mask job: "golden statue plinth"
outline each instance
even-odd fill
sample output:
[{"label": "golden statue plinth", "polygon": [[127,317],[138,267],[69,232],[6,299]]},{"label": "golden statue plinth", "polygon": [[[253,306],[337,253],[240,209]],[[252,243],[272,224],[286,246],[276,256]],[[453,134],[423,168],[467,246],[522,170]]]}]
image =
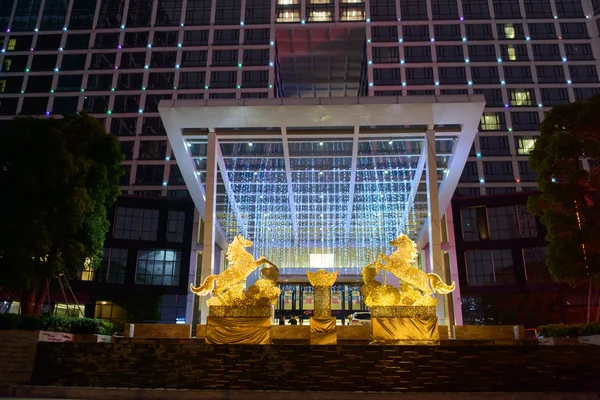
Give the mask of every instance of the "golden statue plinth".
[{"label": "golden statue plinth", "polygon": [[336,318],[331,316],[331,287],[335,282],[338,276],[338,272],[329,273],[325,270],[319,270],[314,273],[307,271],[308,280],[314,288],[315,305],[314,312],[314,317],[310,318],[310,345],[337,344],[336,322]]},{"label": "golden statue plinth", "polygon": [[[438,275],[424,272],[412,265],[417,255],[416,247],[413,241],[404,234],[389,243],[397,248],[389,257],[384,254],[380,255],[377,261],[364,267],[361,273],[364,284],[361,289],[365,305],[370,308],[372,320],[372,337],[374,343],[391,344],[434,344],[439,343],[439,335],[436,311],[437,299],[432,296],[436,293],[447,294],[454,290],[456,284],[446,285]],[[398,288],[391,285],[383,285],[375,279],[381,270],[392,273],[402,282]]]},{"label": "golden statue plinth", "polygon": [[[228,248],[227,257],[230,263],[230,268],[217,275],[211,275],[206,278],[200,287],[190,286],[192,292],[199,296],[213,295],[207,302],[209,313],[207,320],[206,343],[215,344],[271,344],[271,317],[272,309],[280,292],[277,283],[279,272],[278,268],[264,257],[254,260],[253,256],[244,249],[253,243],[240,235],[235,238]],[[270,265],[260,270],[262,277],[247,289],[240,282],[244,281],[252,272],[262,264]]]}]

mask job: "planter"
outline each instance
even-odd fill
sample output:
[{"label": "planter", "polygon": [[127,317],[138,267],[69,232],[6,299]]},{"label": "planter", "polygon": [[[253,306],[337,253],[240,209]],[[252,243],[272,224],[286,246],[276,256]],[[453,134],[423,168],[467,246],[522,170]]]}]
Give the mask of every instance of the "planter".
[{"label": "planter", "polygon": [[551,337],[549,338],[539,338],[538,341],[539,345],[545,345],[566,346],[579,345],[580,343],[577,337],[572,338],[562,337]]},{"label": "planter", "polygon": [[580,344],[585,345],[600,345],[600,335],[592,335],[588,336],[581,336],[577,337],[578,340]]},{"label": "planter", "polygon": [[75,334],[73,340],[74,342],[81,343],[111,343],[112,341],[112,336],[108,335],[90,334]]}]

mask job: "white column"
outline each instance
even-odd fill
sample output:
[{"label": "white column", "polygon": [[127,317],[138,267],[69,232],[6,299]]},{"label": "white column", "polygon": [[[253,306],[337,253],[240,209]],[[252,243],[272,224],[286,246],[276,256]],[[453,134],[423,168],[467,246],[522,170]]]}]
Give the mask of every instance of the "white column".
[{"label": "white column", "polygon": [[[432,272],[438,274],[443,280],[445,276],[441,246],[441,220],[440,216],[436,157],[435,132],[433,129],[428,129],[426,133],[426,139],[424,144],[427,148],[426,157],[426,174],[427,188],[428,210],[428,223],[429,245],[429,264],[428,273]],[[438,321],[440,325],[447,325],[447,307],[445,295],[440,295],[437,310]]]},{"label": "white column", "polygon": [[[215,255],[214,251],[215,243],[216,205],[217,167],[217,150],[218,142],[214,131],[210,130],[208,134],[207,165],[205,191],[205,207],[204,230],[203,252],[201,278],[201,282],[207,277],[215,273]],[[206,320],[208,315],[208,308],[206,304],[207,297],[200,298],[201,304],[201,311],[200,320],[202,324],[206,324]]]},{"label": "white column", "polygon": [[[453,311],[454,315],[454,325],[463,325],[461,295],[460,289],[458,267],[455,236],[452,208],[451,203],[446,210],[446,220],[448,232],[448,251],[450,263],[450,280],[456,284],[455,291],[451,294],[452,298]],[[450,284],[451,282],[445,282]]]},{"label": "white column", "polygon": [[[200,216],[197,210],[194,208],[194,222],[192,234],[192,240],[190,256],[190,265],[188,279],[188,288],[190,283],[196,286],[200,283],[195,281],[197,269],[198,268],[197,261],[199,248],[198,237],[198,232],[200,221]],[[196,311],[194,307],[194,302],[196,295],[189,290],[186,301],[186,323],[191,324],[193,320],[193,316]]]}]

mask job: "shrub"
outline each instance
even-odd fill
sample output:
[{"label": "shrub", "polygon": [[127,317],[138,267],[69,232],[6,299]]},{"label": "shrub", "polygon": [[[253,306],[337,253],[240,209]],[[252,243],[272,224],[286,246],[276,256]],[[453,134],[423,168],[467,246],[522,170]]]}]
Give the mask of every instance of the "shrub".
[{"label": "shrub", "polygon": [[8,330],[15,329],[17,328],[17,324],[19,320],[19,315],[15,314],[0,314],[0,330]]},{"label": "shrub", "polygon": [[108,335],[112,334],[112,324],[99,319],[87,318],[77,318],[57,316],[24,316],[16,314],[0,314],[0,330],[9,330],[13,329],[28,330],[41,330],[79,334],[99,334]]},{"label": "shrub", "polygon": [[83,318],[71,318],[69,319],[71,326],[70,333],[81,334],[99,334],[110,335],[112,332],[112,324],[105,322],[101,319]]},{"label": "shrub", "polygon": [[581,336],[600,335],[600,323],[594,322],[595,323],[583,324],[553,324],[541,326],[538,329],[539,335],[543,337],[574,337]]}]

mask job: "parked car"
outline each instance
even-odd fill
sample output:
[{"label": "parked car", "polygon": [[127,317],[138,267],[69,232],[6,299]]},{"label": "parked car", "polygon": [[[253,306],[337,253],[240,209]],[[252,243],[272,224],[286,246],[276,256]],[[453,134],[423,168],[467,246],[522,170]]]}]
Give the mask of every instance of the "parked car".
[{"label": "parked car", "polygon": [[350,325],[371,325],[371,313],[369,312],[357,312],[353,314],[352,315]]}]

